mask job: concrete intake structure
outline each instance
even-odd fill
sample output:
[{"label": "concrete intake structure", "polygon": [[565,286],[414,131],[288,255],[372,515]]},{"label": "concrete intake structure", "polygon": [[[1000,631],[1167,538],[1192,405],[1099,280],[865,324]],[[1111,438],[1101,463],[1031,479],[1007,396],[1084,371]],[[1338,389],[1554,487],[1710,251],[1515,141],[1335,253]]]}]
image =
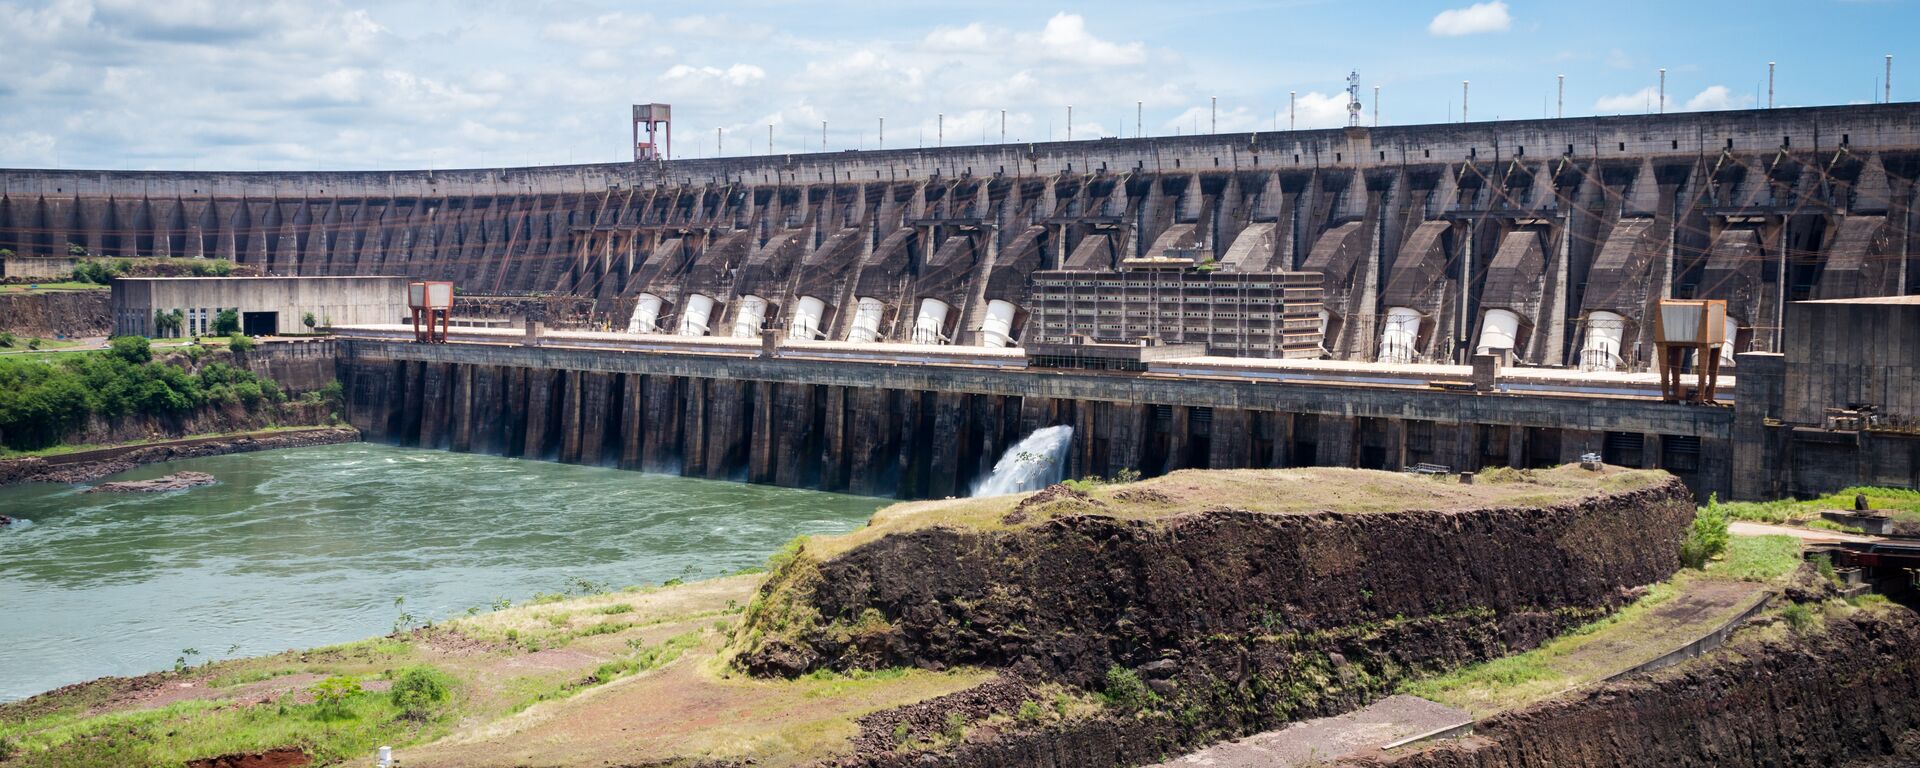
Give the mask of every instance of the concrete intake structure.
[{"label": "concrete intake structure", "polygon": [[[727,335],[757,312],[764,327],[790,328],[804,316],[818,338],[910,343],[929,300],[947,307],[938,342],[981,346],[990,321],[1016,345],[1031,340],[1017,315],[1009,333],[989,313],[994,301],[1030,309],[1029,277],[1039,270],[1115,269],[1123,259],[1174,255],[1213,265],[1221,274],[1302,271],[1322,277],[1326,353],[1335,359],[1464,362],[1489,331],[1503,339],[1512,324],[1511,356],[1521,365],[1582,366],[1586,350],[1606,349],[1616,368],[1644,369],[1652,354],[1645,308],[1659,296],[1723,298],[1740,321],[1734,351],[1778,351],[1790,301],[1920,293],[1913,208],[1920,167],[1920,106],[1874,105],[1255,133],[456,171],[244,173],[0,170],[0,246],[26,256],[66,256],[70,243],[102,256],[224,257],[279,275],[398,275],[455,282],[463,296],[552,294],[591,297],[617,326],[648,314],[633,307],[652,295],[659,331]],[[1620,319],[1619,342],[1588,343],[1581,323],[1602,313]],[[1392,308],[1419,313],[1414,339],[1382,340]]]}]

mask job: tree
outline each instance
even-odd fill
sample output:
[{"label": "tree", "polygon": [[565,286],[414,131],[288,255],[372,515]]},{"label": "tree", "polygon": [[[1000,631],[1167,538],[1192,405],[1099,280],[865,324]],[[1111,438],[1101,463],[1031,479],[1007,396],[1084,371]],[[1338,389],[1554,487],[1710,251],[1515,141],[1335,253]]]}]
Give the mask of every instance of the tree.
[{"label": "tree", "polygon": [[118,336],[109,341],[109,354],[134,365],[144,364],[152,360],[152,353],[148,339],[140,336]]},{"label": "tree", "polygon": [[67,245],[67,252],[69,256],[86,257],[91,254],[86,247],[79,244],[69,242]]},{"label": "tree", "polygon": [[302,324],[307,328],[309,333],[314,331],[317,323],[317,319],[313,312],[304,312],[302,319]]},{"label": "tree", "polygon": [[254,348],[255,343],[252,338],[240,333],[234,333],[229,336],[229,343],[228,347],[231,351],[244,353],[250,351]]},{"label": "tree", "polygon": [[238,312],[234,309],[222,309],[217,314],[212,329],[214,335],[229,335],[241,332]]}]

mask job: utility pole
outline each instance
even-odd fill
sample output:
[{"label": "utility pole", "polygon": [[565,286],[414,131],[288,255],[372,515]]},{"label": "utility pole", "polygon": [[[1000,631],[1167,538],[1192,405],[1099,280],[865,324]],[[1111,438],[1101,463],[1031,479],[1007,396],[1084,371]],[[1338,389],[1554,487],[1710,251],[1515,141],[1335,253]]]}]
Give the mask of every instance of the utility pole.
[{"label": "utility pole", "polygon": [[1004,145],[1006,142],[1006,120],[1007,114],[1005,108],[1000,111],[1000,142]]},{"label": "utility pole", "polygon": [[1767,109],[1773,109],[1775,105],[1775,62],[1769,61],[1768,67]]},{"label": "utility pole", "polygon": [[882,116],[878,118],[878,128],[876,149],[884,149],[884,126],[885,118]]},{"label": "utility pole", "polygon": [[1073,124],[1073,106],[1069,104],[1066,111],[1066,139],[1072,142]]},{"label": "utility pole", "polygon": [[1289,132],[1294,131],[1296,123],[1295,119],[1296,111],[1296,91],[1289,91]]},{"label": "utility pole", "polygon": [[1564,118],[1564,74],[1559,74],[1557,78],[1556,118]]},{"label": "utility pole", "polygon": [[769,140],[768,149],[768,155],[770,156],[774,154],[773,149],[774,124],[768,124],[768,131]]},{"label": "utility pole", "polygon": [[1376,85],[1373,89],[1373,127],[1378,127],[1380,119],[1380,86]]},{"label": "utility pole", "polygon": [[1462,80],[1462,91],[1463,95],[1462,102],[1462,123],[1468,122],[1468,108],[1467,110],[1469,87],[1469,81]]},{"label": "utility pole", "polygon": [[1143,101],[1136,101],[1136,138],[1144,137],[1143,128]]},{"label": "utility pole", "polygon": [[1347,93],[1348,97],[1347,107],[1349,114],[1349,127],[1358,127],[1360,123],[1360,115],[1362,108],[1359,98],[1359,78],[1357,70],[1349,72]]},{"label": "utility pole", "polygon": [[724,156],[723,145],[723,140],[724,128],[716,128],[716,156]]},{"label": "utility pole", "polygon": [[1664,114],[1665,96],[1666,68],[1659,68],[1659,106],[1658,110],[1659,114]]},{"label": "utility pole", "polygon": [[936,147],[944,147],[944,117],[943,113],[937,113],[937,128]]},{"label": "utility pole", "polygon": [[823,153],[827,151],[827,121],[822,120],[822,139],[821,148]]},{"label": "utility pole", "polygon": [[1210,135],[1217,134],[1217,97],[1210,97]]},{"label": "utility pole", "polygon": [[1893,54],[1887,54],[1885,57],[1885,75],[1884,79],[1885,97],[1886,103],[1891,103],[1891,71],[1893,60]]}]

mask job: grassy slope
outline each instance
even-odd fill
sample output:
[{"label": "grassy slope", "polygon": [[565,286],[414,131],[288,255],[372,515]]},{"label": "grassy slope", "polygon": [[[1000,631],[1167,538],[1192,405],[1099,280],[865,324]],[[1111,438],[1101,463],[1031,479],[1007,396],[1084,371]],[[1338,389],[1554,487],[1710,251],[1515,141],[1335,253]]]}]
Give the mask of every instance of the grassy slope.
[{"label": "grassy slope", "polygon": [[928,527],[953,526],[987,530],[1036,525],[1051,517],[1069,514],[1095,514],[1124,519],[1149,520],[1213,508],[1226,508],[1272,514],[1296,514],[1328,511],[1354,513],[1426,510],[1451,511],[1500,506],[1537,506],[1569,501],[1588,496],[1650,487],[1670,477],[1662,471],[1609,469],[1595,474],[1572,464],[1545,470],[1491,470],[1481,473],[1474,485],[1461,484],[1454,476],[1426,476],[1340,468],[1183,470],[1140,482],[1095,487],[1089,495],[1099,506],[1070,497],[1028,510],[1028,518],[1014,525],[1005,521],[1005,515],[1031,494],[893,504],[877,512],[867,527],[846,536],[810,542],[811,554],[823,559],[886,535]]},{"label": "grassy slope", "polygon": [[[413,764],[466,766],[753,757],[760,766],[800,765],[832,754],[845,746],[860,715],[965,689],[992,678],[984,671],[883,670],[852,677],[824,675],[789,681],[745,678],[728,667],[729,641],[763,577],[740,576],[657,590],[560,599],[460,618],[419,632],[340,647],[228,662],[134,681],[107,679],[0,707],[0,736],[25,748],[24,765],[79,765],[104,753],[108,761],[173,765],[194,758],[299,744],[327,764],[364,759],[378,744],[392,744]],[[1029,510],[1028,526],[1053,515],[1087,511],[1134,519],[1154,519],[1218,506],[1278,514],[1320,511],[1446,510],[1553,503],[1604,492],[1646,487],[1665,480],[1665,473],[1613,470],[1597,475],[1571,467],[1522,474],[1508,470],[1484,473],[1476,483],[1341,469],[1186,471],[1138,483],[1092,489],[1100,509],[1073,498]],[[399,719],[386,694],[375,691],[355,700],[352,718],[322,721],[311,701],[312,684],[329,675],[354,675],[372,688],[414,665],[438,669],[456,680],[454,701],[427,721]],[[1002,516],[1025,497],[899,504],[881,511],[869,527],[848,536],[812,540],[808,553],[820,557],[890,533],[936,525],[1009,526]],[[1060,717],[1076,717],[1088,704],[1069,695],[1067,705],[1044,703]]]},{"label": "grassy slope", "polygon": [[1652,587],[1644,597],[1613,615],[1572,631],[1530,652],[1493,660],[1408,686],[1409,693],[1466,710],[1477,718],[1518,707],[1615,674],[1680,646],[1744,612],[1793,572],[1801,562],[1799,540],[1785,536],[1732,538],[1725,557],[1701,571],[1684,571],[1672,580]]},{"label": "grassy slope", "polygon": [[1857,493],[1865,495],[1873,509],[1888,511],[1897,519],[1920,524],[1920,491],[1905,489],[1874,487],[1850,487],[1829,495],[1809,500],[1780,500],[1761,502],[1722,502],[1721,506],[1735,519],[1778,524],[1803,524],[1819,520],[1820,510],[1852,510]]},{"label": "grassy slope", "polygon": [[[794,681],[743,680],[719,662],[726,641],[761,577],[746,575],[682,586],[575,598],[546,597],[532,604],[463,617],[424,630],[335,647],[224,662],[136,679],[105,679],[0,706],[0,736],[22,752],[9,766],[145,765],[174,766],[198,758],[299,745],[325,765],[363,761],[381,744],[413,755],[412,746],[450,737],[429,751],[433,764],[471,765],[514,764],[515,748],[546,742],[545,733],[581,753],[660,757],[754,754],[763,765],[793,764],[827,756],[854,734],[853,719],[862,714],[960,690],[990,679],[989,673],[961,670],[945,673],[898,670],[851,677],[820,676]],[[403,670],[421,665],[443,672],[455,680],[453,700],[426,720],[403,719],[384,687]],[[347,717],[327,718],[313,702],[313,684],[334,675],[352,676],[369,691],[351,700]],[[704,707],[719,714],[704,719],[680,716]],[[622,731],[637,714],[648,728]]]}]

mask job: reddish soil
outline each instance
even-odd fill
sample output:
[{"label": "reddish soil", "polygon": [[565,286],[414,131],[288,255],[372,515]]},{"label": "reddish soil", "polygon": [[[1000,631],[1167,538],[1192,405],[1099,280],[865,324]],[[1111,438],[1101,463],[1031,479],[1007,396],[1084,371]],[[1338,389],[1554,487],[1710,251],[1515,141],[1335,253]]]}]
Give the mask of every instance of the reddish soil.
[{"label": "reddish soil", "polygon": [[281,748],[258,753],[228,755],[191,761],[187,763],[188,768],[296,768],[309,765],[312,760],[302,751],[295,748]]}]

